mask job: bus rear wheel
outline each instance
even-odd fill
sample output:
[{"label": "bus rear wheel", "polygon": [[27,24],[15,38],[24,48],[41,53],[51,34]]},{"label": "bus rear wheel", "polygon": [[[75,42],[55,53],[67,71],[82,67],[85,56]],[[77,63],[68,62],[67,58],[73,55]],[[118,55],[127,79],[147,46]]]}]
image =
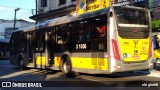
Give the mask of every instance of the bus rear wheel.
[{"label": "bus rear wheel", "polygon": [[66,56],[62,58],[61,69],[64,74],[68,77],[74,77],[75,76],[75,72],[72,71],[72,65],[70,60],[68,56]]},{"label": "bus rear wheel", "polygon": [[25,69],[24,64],[24,60],[23,59],[19,59],[19,68],[20,70],[24,70]]}]

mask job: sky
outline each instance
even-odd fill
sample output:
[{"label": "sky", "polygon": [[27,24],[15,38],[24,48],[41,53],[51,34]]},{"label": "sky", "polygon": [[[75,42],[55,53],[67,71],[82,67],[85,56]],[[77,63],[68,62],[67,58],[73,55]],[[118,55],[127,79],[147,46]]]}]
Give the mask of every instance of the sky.
[{"label": "sky", "polygon": [[11,20],[15,19],[14,18],[14,15],[15,11],[13,11],[17,8],[22,8],[18,11],[17,12],[17,19],[22,19],[33,22],[34,21],[28,18],[31,16],[32,16],[32,10],[30,9],[35,9],[35,1],[37,0],[0,0],[0,19]]}]

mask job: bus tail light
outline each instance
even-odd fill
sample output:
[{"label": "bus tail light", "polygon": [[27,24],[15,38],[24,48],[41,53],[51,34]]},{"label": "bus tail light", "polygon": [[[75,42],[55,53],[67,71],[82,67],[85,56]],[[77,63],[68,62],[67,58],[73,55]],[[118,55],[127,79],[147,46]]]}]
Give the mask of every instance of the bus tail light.
[{"label": "bus tail light", "polygon": [[152,56],[153,50],[152,51],[153,47],[153,40],[151,40],[149,48],[149,58],[153,57]]},{"label": "bus tail light", "polygon": [[112,47],[115,60],[116,59],[120,60],[120,56],[117,43],[113,38],[112,40]]}]

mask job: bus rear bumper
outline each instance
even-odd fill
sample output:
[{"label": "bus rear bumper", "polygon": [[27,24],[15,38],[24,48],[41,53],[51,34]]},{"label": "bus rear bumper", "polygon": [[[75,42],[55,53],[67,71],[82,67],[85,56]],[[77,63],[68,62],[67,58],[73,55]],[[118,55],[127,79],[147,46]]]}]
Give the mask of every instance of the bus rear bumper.
[{"label": "bus rear bumper", "polygon": [[129,71],[140,70],[144,70],[148,69],[153,68],[153,61],[151,57],[150,59],[144,62],[130,63],[125,63],[120,61],[115,64],[115,66],[111,66],[112,70],[111,68],[111,73],[116,72],[122,72]]}]

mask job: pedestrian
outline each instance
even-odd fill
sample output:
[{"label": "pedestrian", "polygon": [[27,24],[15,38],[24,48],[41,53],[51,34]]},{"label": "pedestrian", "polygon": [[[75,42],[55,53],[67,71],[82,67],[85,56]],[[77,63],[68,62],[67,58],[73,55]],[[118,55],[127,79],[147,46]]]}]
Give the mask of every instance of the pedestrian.
[{"label": "pedestrian", "polygon": [[157,37],[157,42],[158,46],[157,49],[159,49],[160,47],[160,34],[159,34],[155,37]]},{"label": "pedestrian", "polygon": [[154,36],[153,37],[153,48],[155,51],[158,47],[157,39],[157,35],[156,35]]}]

